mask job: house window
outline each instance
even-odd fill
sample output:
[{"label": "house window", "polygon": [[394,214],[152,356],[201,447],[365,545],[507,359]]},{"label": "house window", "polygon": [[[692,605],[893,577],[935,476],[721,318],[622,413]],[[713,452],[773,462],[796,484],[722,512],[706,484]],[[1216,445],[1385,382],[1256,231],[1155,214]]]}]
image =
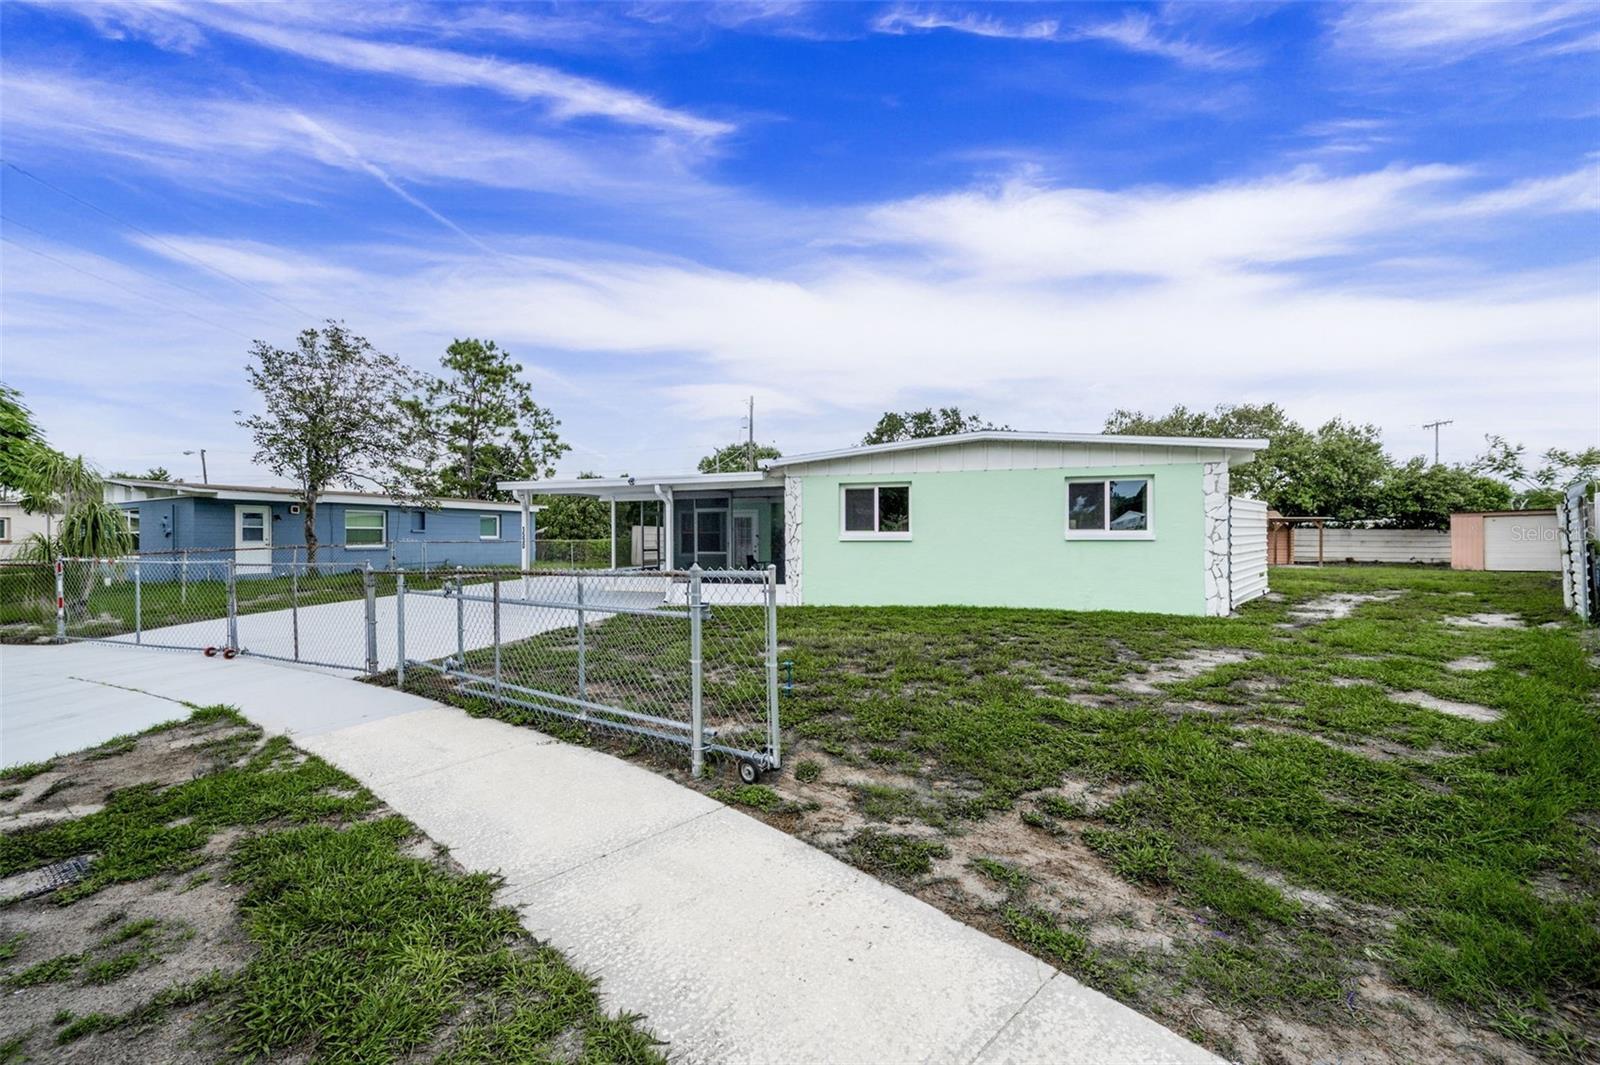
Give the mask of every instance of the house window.
[{"label": "house window", "polygon": [[479,534],[481,540],[498,540],[500,536],[500,515],[479,515]]},{"label": "house window", "polygon": [[410,529],[411,533],[421,533],[426,531],[427,525],[427,511],[419,509],[411,512]]},{"label": "house window", "polygon": [[0,542],[9,542],[11,538],[10,517],[0,517]]},{"label": "house window", "polygon": [[386,512],[379,510],[345,510],[345,539],[347,547],[369,547],[382,548],[386,539]]},{"label": "house window", "polygon": [[140,530],[140,511],[137,509],[128,509],[123,511],[128,532],[133,536],[136,543],[138,538]]},{"label": "house window", "polygon": [[841,485],[841,540],[887,539],[906,540],[911,539],[910,485]]},{"label": "house window", "polygon": [[1070,481],[1067,486],[1066,538],[1073,539],[1153,539],[1153,517],[1151,508],[1152,482],[1150,478],[1127,478],[1079,481]]},{"label": "house window", "polygon": [[244,543],[265,543],[266,535],[266,512],[262,510],[242,511],[239,517],[240,529],[240,541]]}]

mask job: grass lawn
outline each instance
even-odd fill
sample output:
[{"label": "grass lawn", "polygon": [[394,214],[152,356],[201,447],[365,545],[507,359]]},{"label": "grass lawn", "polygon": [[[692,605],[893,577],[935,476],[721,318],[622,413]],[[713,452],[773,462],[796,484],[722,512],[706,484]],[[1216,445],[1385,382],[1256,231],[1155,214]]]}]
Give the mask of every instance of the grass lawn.
[{"label": "grass lawn", "polygon": [[[662,1062],[659,1047],[634,1018],[608,1015],[599,1004],[595,983],[523,931],[514,912],[494,904],[495,877],[466,873],[351,779],[279,738],[268,739],[230,711],[219,708],[66,758],[0,771],[0,981],[7,1005],[0,1012],[0,1060],[266,1061],[491,1063],[509,1061]],[[96,856],[85,879],[49,894],[20,900],[29,870],[86,853]]]},{"label": "grass lawn", "polygon": [[[1274,568],[1273,594],[1228,619],[958,608],[789,608],[779,615],[784,656],[795,660],[796,690],[783,698],[786,771],[753,788],[730,787],[726,773],[704,784],[718,795],[1057,965],[1224,1053],[1257,1062],[1593,1059],[1600,1054],[1600,675],[1581,629],[1563,615],[1553,574],[1459,573],[1427,567]],[[616,647],[631,619],[604,623]],[[473,710],[530,720],[479,701]],[[681,756],[658,767],[681,776]]]}]

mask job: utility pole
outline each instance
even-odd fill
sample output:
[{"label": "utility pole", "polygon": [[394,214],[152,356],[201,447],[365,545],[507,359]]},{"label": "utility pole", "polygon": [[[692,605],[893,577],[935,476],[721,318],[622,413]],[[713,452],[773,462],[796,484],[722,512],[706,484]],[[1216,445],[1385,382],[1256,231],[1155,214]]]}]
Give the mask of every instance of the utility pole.
[{"label": "utility pole", "polygon": [[756,459],[756,451],[754,437],[754,400],[752,395],[748,402],[747,428],[748,432],[747,445],[747,469],[753,473],[757,468]]},{"label": "utility pole", "polygon": [[[206,449],[202,448],[197,451],[200,458],[202,466],[202,484],[208,484],[208,473],[206,465]],[[186,450],[181,453],[187,456],[196,454],[195,450]]]},{"label": "utility pole", "polygon": [[1434,433],[1434,465],[1438,465],[1440,460],[1440,441],[1439,431],[1441,426],[1453,424],[1453,420],[1440,420],[1430,423],[1425,423],[1422,427],[1425,429],[1432,429]]}]

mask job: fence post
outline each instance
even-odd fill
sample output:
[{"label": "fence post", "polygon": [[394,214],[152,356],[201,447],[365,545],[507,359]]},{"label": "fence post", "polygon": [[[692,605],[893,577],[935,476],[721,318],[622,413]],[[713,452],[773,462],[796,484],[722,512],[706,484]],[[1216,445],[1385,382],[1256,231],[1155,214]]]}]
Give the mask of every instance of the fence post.
[{"label": "fence post", "polygon": [[457,651],[456,668],[464,670],[466,666],[465,659],[464,620],[464,586],[461,566],[457,565],[455,583],[456,605]]},{"label": "fence post", "polygon": [[582,575],[580,571],[575,571],[576,594],[577,644],[577,690],[579,699],[586,699],[586,631]]},{"label": "fence post", "polygon": [[396,624],[397,646],[396,682],[398,688],[403,690],[405,682],[406,648],[405,625],[405,599],[406,593],[404,572],[400,571],[396,573]]},{"label": "fence post", "polygon": [[237,601],[237,585],[236,560],[231,557],[227,560],[226,578],[227,582],[227,647],[237,654],[238,648]]},{"label": "fence post", "polygon": [[366,622],[366,672],[370,675],[378,672],[377,645],[376,598],[376,584],[375,575],[370,561],[364,562],[363,579],[365,598]]},{"label": "fence post", "polygon": [[180,604],[186,605],[187,597],[187,581],[188,559],[189,553],[188,549],[184,549],[182,555],[182,560],[180,566]]},{"label": "fence post", "polygon": [[141,567],[139,559],[135,557],[133,564],[134,588],[134,606],[135,644],[142,644],[142,588]]},{"label": "fence post", "polygon": [[692,775],[697,778],[704,775],[705,742],[702,697],[702,569],[696,562],[689,571],[688,597],[690,630],[691,709]]},{"label": "fence post", "polygon": [[293,651],[293,659],[299,662],[298,599],[298,563],[292,559],[290,564],[291,576],[291,620]]},{"label": "fence post", "polygon": [[766,566],[765,601],[768,734],[768,748],[774,770],[781,767],[779,723],[777,614],[777,580],[775,564]]},{"label": "fence post", "polygon": [[56,637],[58,642],[64,642],[66,638],[66,624],[64,586],[64,559],[58,558],[55,565],[56,615]]},{"label": "fence post", "polygon": [[493,668],[494,682],[497,692],[502,687],[501,663],[501,641],[500,578],[497,574],[493,579],[492,590],[492,622]]}]

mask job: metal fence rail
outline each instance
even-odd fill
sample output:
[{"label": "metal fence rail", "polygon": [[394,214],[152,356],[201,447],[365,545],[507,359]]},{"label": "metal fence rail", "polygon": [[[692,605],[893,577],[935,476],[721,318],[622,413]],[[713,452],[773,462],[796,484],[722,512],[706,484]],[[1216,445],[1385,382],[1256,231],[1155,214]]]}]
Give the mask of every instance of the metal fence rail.
[{"label": "metal fence rail", "polygon": [[777,711],[776,571],[701,571],[698,567],[682,572],[538,570],[514,574],[460,572],[436,590],[413,590],[402,574],[397,602],[398,682],[404,686],[407,671],[424,670],[452,680],[459,694],[627,736],[658,749],[689,749],[691,772],[701,776],[710,753],[735,758],[747,783],[781,764]]}]

